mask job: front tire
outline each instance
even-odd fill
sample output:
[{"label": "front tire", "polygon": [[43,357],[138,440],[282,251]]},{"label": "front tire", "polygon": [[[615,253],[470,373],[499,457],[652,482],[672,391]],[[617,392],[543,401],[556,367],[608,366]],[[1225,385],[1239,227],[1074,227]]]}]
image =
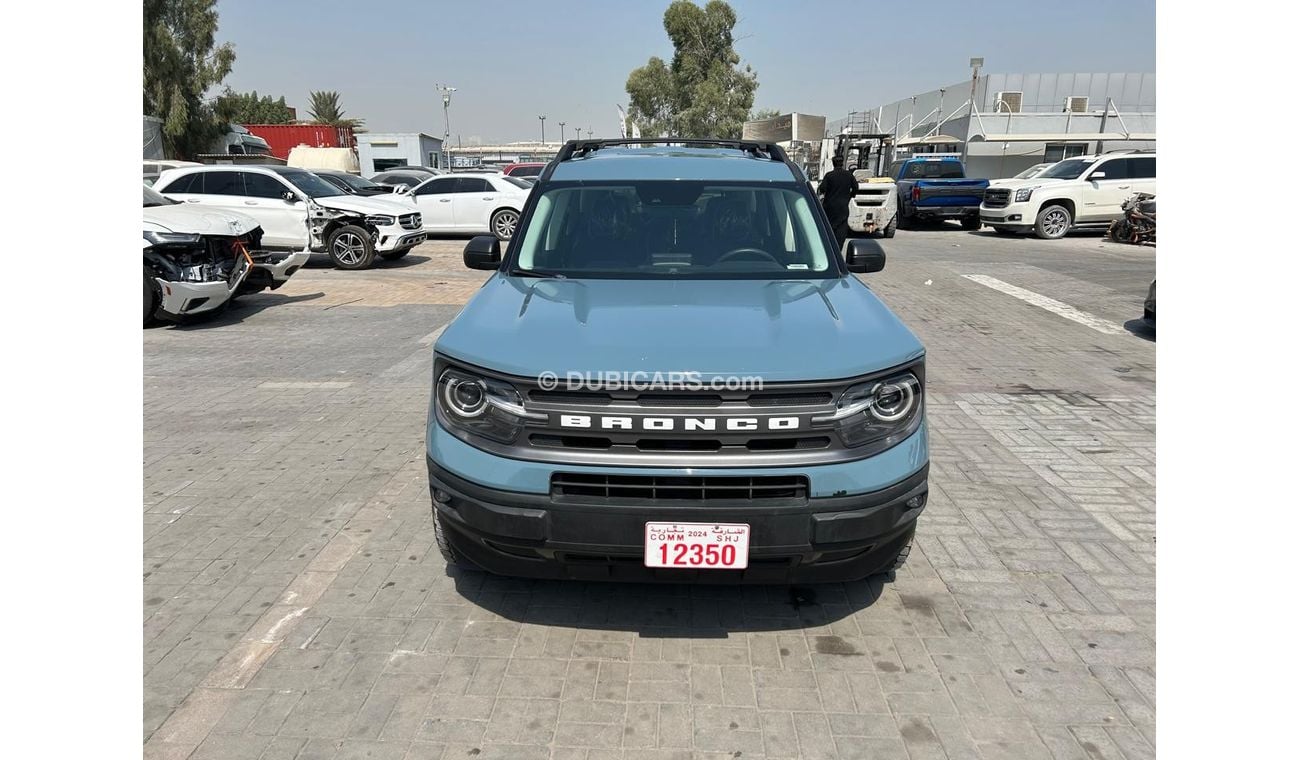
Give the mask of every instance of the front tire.
[{"label": "front tire", "polygon": [[977,217],[963,217],[960,222],[962,229],[968,231],[976,231],[980,229],[982,225],[981,220]]},{"label": "front tire", "polygon": [[337,268],[347,270],[359,270],[368,268],[373,264],[375,255],[373,242],[369,234],[364,228],[354,225],[344,225],[334,230],[328,238],[327,249],[331,261]]},{"label": "front tire", "polygon": [[158,302],[157,295],[155,291],[154,279],[151,271],[148,267],[143,267],[143,325],[147,326],[154,320],[154,316],[158,306]]},{"label": "front tire", "polygon": [[519,220],[519,213],[513,209],[500,209],[493,214],[490,220],[490,230],[500,241],[507,241],[511,239],[517,227]]},{"label": "front tire", "polygon": [[1132,233],[1127,221],[1120,220],[1112,223],[1108,231],[1108,236],[1113,242],[1120,243],[1129,243],[1132,239]]},{"label": "front tire", "polygon": [[898,225],[898,217],[895,215],[881,233],[882,238],[894,238]]},{"label": "front tire", "polygon": [[434,506],[433,511],[434,532],[435,542],[440,553],[449,568],[454,567],[464,567],[466,563],[449,543],[443,517]]},{"label": "front tire", "polygon": [[1073,223],[1072,215],[1069,209],[1060,205],[1049,205],[1040,210],[1035,223],[1034,230],[1036,235],[1041,239],[1058,239],[1064,237],[1070,229]]}]

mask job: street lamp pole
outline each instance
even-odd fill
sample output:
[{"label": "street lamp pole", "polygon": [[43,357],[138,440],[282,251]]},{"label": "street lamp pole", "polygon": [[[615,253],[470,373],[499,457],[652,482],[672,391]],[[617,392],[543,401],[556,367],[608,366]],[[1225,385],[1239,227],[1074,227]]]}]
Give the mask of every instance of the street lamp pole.
[{"label": "street lamp pole", "polygon": [[976,95],[976,88],[980,70],[985,60],[981,57],[972,57],[969,62],[972,69],[972,75],[965,138],[963,141],[962,158],[963,163],[967,162],[969,155],[969,141],[972,129],[972,122],[974,115],[974,103]]},{"label": "street lamp pole", "polygon": [[567,122],[562,121],[558,122],[561,132],[561,143],[565,142],[564,141],[564,128]]},{"label": "street lamp pole", "polygon": [[444,155],[449,143],[450,132],[449,123],[449,106],[451,97],[451,93],[455,92],[457,88],[442,84],[436,84],[436,89],[441,93],[444,113],[444,130],[443,147]]},{"label": "street lamp pole", "polygon": [[544,115],[539,115],[538,117],[541,122],[541,142],[543,146],[545,143],[545,121],[547,117]]}]

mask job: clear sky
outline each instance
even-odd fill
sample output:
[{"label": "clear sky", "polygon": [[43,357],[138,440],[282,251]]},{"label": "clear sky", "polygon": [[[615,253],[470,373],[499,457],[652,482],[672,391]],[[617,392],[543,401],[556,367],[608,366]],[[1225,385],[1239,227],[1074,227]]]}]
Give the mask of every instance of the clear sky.
[{"label": "clear sky", "polygon": [[[219,0],[218,40],[233,42],[238,57],[225,83],[238,90],[285,96],[305,119],[309,90],[338,90],[347,116],[364,118],[370,132],[422,131],[440,137],[445,129],[436,82],[458,87],[451,104],[451,139],[493,141],[538,140],[544,114],[548,141],[560,138],[558,122],[566,121],[566,138],[577,125],[605,137],[617,130],[616,103],[627,106],[625,83],[629,72],[655,54],[669,61],[673,52],[661,22],[668,0],[543,0],[464,0],[456,3],[413,0],[274,0]],[[919,4],[857,0],[735,0],[737,52],[759,75],[755,107],[824,115],[831,119],[967,78],[969,57],[983,56],[987,73],[1155,72],[1155,0],[1089,0],[1079,3],[1050,0],[932,0]]]}]

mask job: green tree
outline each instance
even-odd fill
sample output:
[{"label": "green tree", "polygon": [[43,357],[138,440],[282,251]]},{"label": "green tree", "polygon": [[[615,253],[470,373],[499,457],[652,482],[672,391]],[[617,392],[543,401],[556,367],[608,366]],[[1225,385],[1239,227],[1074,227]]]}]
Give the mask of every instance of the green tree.
[{"label": "green tree", "polygon": [[361,127],[364,123],[364,119],[346,118],[340,104],[340,97],[338,91],[310,91],[309,96],[309,114],[314,122],[334,126],[341,126],[356,129]]},{"label": "green tree", "polygon": [[143,0],[143,112],[161,118],[165,149],[168,155],[185,158],[208,151],[213,140],[223,132],[212,103],[206,99],[206,93],[229,73],[236,56],[230,43],[217,46],[214,41],[219,18],[214,8],[216,0]]},{"label": "green tree", "polygon": [[755,121],[773,118],[780,116],[782,112],[779,109],[770,108],[766,109],[759,109],[752,112],[749,118],[750,121]]},{"label": "green tree", "polygon": [[756,75],[750,66],[739,67],[740,58],[734,48],[733,29],[738,19],[732,8],[722,0],[711,0],[702,8],[689,0],[674,0],[664,13],[664,28],[676,51],[670,64],[657,57],[651,57],[646,65],[631,71],[626,86],[630,101],[629,117],[648,135],[738,138],[751,107],[758,84]]},{"label": "green tree", "polygon": [[223,121],[244,124],[287,124],[294,121],[294,112],[288,107],[284,96],[275,99],[268,95],[259,97],[258,92],[244,93],[236,92],[227,87],[222,96],[218,98],[215,106],[217,114]]}]

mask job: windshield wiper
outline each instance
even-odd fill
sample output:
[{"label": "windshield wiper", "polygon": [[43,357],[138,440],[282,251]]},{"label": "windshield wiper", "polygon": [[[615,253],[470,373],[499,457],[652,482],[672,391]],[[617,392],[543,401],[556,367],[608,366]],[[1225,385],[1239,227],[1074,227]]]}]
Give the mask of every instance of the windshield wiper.
[{"label": "windshield wiper", "polygon": [[531,277],[563,279],[567,279],[566,275],[555,272],[550,272],[539,270],[533,270],[518,268],[512,268],[507,273],[512,276]]}]

